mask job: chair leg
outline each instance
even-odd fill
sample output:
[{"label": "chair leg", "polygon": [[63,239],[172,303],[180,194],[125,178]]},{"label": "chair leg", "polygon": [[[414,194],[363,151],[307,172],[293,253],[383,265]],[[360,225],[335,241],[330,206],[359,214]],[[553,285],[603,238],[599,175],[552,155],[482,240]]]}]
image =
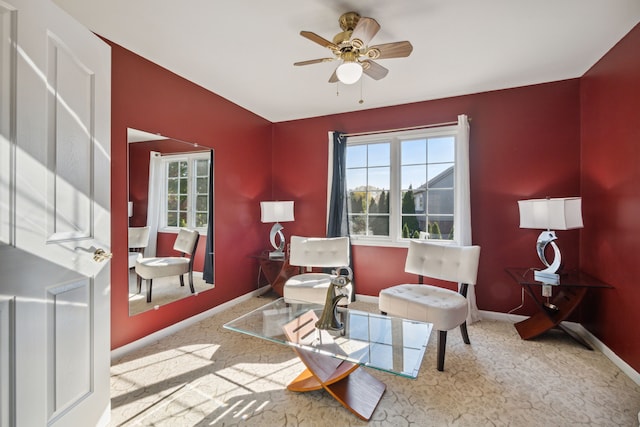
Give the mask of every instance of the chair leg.
[{"label": "chair leg", "polygon": [[191,293],[195,293],[194,285],[193,280],[193,271],[189,271],[188,276],[190,288]]},{"label": "chair leg", "polygon": [[183,275],[181,275],[179,276],[180,286],[182,287],[186,286],[184,284],[184,279]]},{"label": "chair leg", "polygon": [[447,335],[447,331],[438,331],[438,340],[437,363],[437,367],[438,371],[444,371],[445,352]]},{"label": "chair leg", "polygon": [[142,285],[142,280],[141,276],[137,275],[137,294],[139,294],[141,293]]},{"label": "chair leg", "polygon": [[147,282],[147,302],[151,302],[152,294],[152,279],[148,279]]},{"label": "chair leg", "polygon": [[460,326],[460,328],[463,340],[465,344],[470,344],[470,340],[468,335],[467,326],[466,322],[463,322]]}]

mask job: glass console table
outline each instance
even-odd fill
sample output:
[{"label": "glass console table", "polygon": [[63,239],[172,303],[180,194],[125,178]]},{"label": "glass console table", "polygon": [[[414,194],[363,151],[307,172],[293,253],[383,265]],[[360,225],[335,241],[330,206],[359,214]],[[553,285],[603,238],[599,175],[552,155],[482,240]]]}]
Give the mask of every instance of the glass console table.
[{"label": "glass console table", "polygon": [[349,410],[363,420],[369,420],[387,386],[359,367],[365,366],[408,378],[417,377],[432,328],[431,324],[343,308],[338,309],[344,329],[337,331],[320,330],[315,327],[315,323],[322,314],[323,305],[303,303],[287,303],[281,298],[225,324],[224,328],[291,347],[307,368],[287,386],[289,390],[301,392],[324,389]]},{"label": "glass console table", "polygon": [[[550,284],[535,280],[534,275],[534,270],[530,268],[507,268],[506,272],[530,295],[536,304],[538,312],[532,316],[514,325],[522,339],[532,339],[557,326],[586,348],[591,349],[590,345],[570,329],[562,324],[581,303],[590,288],[611,288],[611,286],[579,270],[565,272],[559,275],[559,283]],[[553,293],[552,298],[547,301],[541,300],[534,291],[535,287],[550,286]]]}]

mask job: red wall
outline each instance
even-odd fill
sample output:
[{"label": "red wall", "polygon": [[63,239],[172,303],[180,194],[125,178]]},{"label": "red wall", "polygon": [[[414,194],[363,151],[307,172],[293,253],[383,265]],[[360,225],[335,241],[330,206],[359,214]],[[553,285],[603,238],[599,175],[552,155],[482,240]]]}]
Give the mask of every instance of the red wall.
[{"label": "red wall", "polygon": [[[519,305],[521,301],[520,287],[513,282],[503,270],[509,266],[539,266],[534,244],[540,231],[519,229],[518,200],[523,198],[572,196],[580,194],[579,79],[566,81],[337,115],[274,124],[274,198],[295,200],[295,222],[287,224],[287,234],[322,235],[325,231],[326,214],[327,132],[333,130],[356,132],[397,128],[457,120],[457,114],[467,114],[471,119],[470,160],[473,243],[482,246],[477,291],[479,309],[506,312]],[[377,296],[380,289],[415,278],[403,273],[406,249],[357,246],[353,248],[354,273],[357,293]],[[557,232],[566,267],[577,267],[579,230]],[[533,305],[528,305],[520,314],[531,313]],[[288,165],[280,169],[277,164]]]},{"label": "red wall", "polygon": [[[111,42],[112,49],[112,249],[115,255],[112,261],[112,289],[111,348],[119,347],[255,289],[257,266],[247,255],[260,252],[265,247],[264,236],[268,235],[268,227],[259,222],[259,201],[271,198],[271,123],[240,107],[152,63]],[[133,317],[128,314],[127,238],[127,126],[196,143],[201,146],[215,149],[215,249],[216,255],[215,289]],[[199,248],[204,252],[204,240]]]},{"label": "red wall", "polygon": [[594,316],[586,326],[620,357],[636,370],[640,371],[640,312],[640,286],[638,282],[640,273],[640,202],[640,24],[581,78],[582,188],[584,229],[582,234],[580,263],[583,268],[612,285],[614,289],[600,290],[592,299],[590,309]]}]

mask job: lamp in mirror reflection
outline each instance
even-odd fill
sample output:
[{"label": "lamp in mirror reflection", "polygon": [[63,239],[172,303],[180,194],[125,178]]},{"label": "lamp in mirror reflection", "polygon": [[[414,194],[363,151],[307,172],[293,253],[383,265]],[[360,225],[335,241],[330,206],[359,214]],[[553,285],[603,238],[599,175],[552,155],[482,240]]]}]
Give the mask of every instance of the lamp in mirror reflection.
[{"label": "lamp in mirror reflection", "polygon": [[133,202],[129,201],[128,204],[128,216],[130,219],[133,215]]},{"label": "lamp in mirror reflection", "polygon": [[279,223],[294,221],[294,201],[264,201],[260,202],[261,210],[261,223],[274,223],[270,233],[270,242],[275,250],[269,253],[269,257],[272,259],[284,258],[285,237],[282,231],[284,227]]},{"label": "lamp in mirror reflection", "polygon": [[[567,197],[561,198],[531,199],[518,201],[520,216],[520,228],[539,229],[543,230],[537,239],[536,250],[539,258],[546,268],[534,272],[534,278],[538,281],[548,284],[558,284],[560,271],[562,266],[561,253],[556,243],[557,237],[554,230],[567,230],[584,227],[581,212],[581,197]],[[550,245],[553,250],[554,258],[550,263],[546,258],[545,249]]]}]

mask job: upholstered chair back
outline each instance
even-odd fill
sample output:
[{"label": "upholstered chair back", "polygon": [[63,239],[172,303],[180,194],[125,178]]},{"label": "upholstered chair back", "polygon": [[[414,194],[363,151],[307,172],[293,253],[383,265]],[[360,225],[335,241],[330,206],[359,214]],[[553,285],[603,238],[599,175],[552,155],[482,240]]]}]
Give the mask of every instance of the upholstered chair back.
[{"label": "upholstered chair back", "polygon": [[194,250],[197,241],[199,237],[199,233],[195,230],[181,229],[180,230],[174,244],[173,249],[180,252],[191,255]]},{"label": "upholstered chair back", "polygon": [[345,237],[327,238],[311,237],[291,236],[290,243],[290,247],[289,264],[294,266],[307,267],[333,267],[348,266],[350,258],[349,245],[349,238]]},{"label": "upholstered chair back", "polygon": [[476,284],[480,250],[480,246],[460,246],[437,244],[411,240],[406,260],[405,267],[405,272],[447,281],[465,283],[471,285]]},{"label": "upholstered chair back", "polygon": [[148,246],[149,236],[149,226],[143,227],[128,227],[128,248],[145,248]]}]

